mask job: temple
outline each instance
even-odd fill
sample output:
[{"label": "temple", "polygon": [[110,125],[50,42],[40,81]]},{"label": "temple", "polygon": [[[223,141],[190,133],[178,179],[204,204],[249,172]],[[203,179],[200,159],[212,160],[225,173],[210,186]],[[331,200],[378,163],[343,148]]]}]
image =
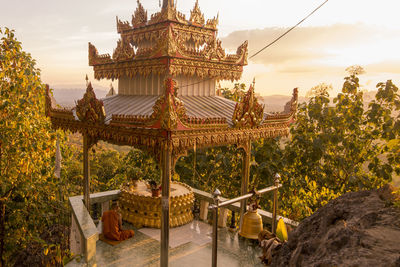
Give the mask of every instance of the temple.
[{"label": "temple", "polygon": [[132,17],[132,25],[127,21],[122,21],[116,17],[117,28],[120,38],[112,55],[106,54],[99,55],[97,50],[93,44],[89,43],[89,65],[93,66],[95,79],[118,79],[118,94],[123,95],[142,95],[151,96],[164,94],[162,83],[166,77],[171,77],[176,81],[180,88],[177,96],[214,96],[216,80],[237,80],[241,77],[244,65],[247,65],[247,41],[238,47],[236,54],[227,54],[221,45],[221,41],[217,39],[217,31],[218,17],[205,21],[204,16],[201,12],[197,1],[190,15],[190,20],[186,19],[184,15],[177,11],[174,3],[170,1],[164,1],[162,10],[149,18],[141,3],[138,0],[138,6]]},{"label": "temple", "polygon": [[[89,213],[91,203],[100,201],[90,191],[89,150],[99,139],[114,144],[132,146],[146,151],[152,155],[159,164],[161,170],[162,194],[154,203],[158,220],[147,221],[149,226],[154,225],[161,228],[160,262],[161,266],[168,266],[169,244],[169,231],[171,226],[183,224],[192,219],[191,215],[185,215],[175,223],[171,216],[175,211],[170,208],[176,197],[171,195],[172,177],[176,161],[190,150],[197,148],[231,145],[243,150],[243,171],[241,195],[248,194],[249,188],[251,141],[263,138],[271,138],[289,135],[289,126],[296,120],[297,100],[297,89],[294,90],[292,99],[286,104],[283,112],[270,114],[264,111],[264,107],[255,96],[255,82],[250,85],[249,89],[238,103],[216,95],[216,83],[221,80],[237,81],[241,78],[243,66],[247,65],[247,40],[240,44],[235,54],[226,53],[217,37],[218,15],[206,21],[196,1],[188,19],[178,11],[173,0],[164,0],[160,11],[150,16],[139,2],[130,22],[116,19],[117,27],[120,38],[112,54],[99,54],[94,45],[89,43],[89,65],[93,67],[95,79],[119,80],[117,93],[113,87],[105,99],[97,99],[91,84],[87,81],[87,90],[82,99],[77,102],[76,107],[69,109],[57,106],[47,87],[46,112],[55,128],[81,133],[83,137],[83,166],[84,172],[83,213],[76,214],[73,207],[73,220],[80,228],[80,238],[86,240],[82,244],[86,262],[94,267],[96,259],[96,231],[87,232],[93,228]],[[123,195],[123,203],[138,201],[136,196]],[[240,202],[241,218],[246,210],[246,200]],[[82,199],[71,200],[71,205],[82,205]],[[127,220],[134,222],[138,219],[127,214]],[[121,191],[114,193],[113,199],[119,199]],[[187,203],[193,200],[193,193],[189,194]],[[132,205],[139,208],[141,203]],[[190,208],[185,208],[185,212],[190,212]],[[98,197],[104,201],[109,198]],[[90,224],[83,227],[82,222]],[[94,241],[94,254],[92,246]]]}]

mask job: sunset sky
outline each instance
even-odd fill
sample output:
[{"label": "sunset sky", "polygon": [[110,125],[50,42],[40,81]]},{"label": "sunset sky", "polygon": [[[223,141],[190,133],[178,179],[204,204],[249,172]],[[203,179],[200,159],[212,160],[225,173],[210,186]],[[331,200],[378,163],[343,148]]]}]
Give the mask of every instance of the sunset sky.
[{"label": "sunset sky", "polygon": [[[241,82],[248,84],[255,76],[256,80],[256,91],[262,95],[284,94],[289,95],[294,87],[299,87],[300,95],[304,95],[313,86],[323,82],[333,85],[335,95],[342,85],[346,67],[357,64],[365,68],[366,74],[361,77],[361,83],[367,90],[373,90],[377,82],[392,79],[396,85],[400,86],[400,21],[399,17],[400,4],[399,0],[329,0],[324,6],[300,26],[263,53],[252,59],[244,70]],[[112,53],[119,36],[116,31],[115,16],[130,21],[137,4],[135,0],[111,1],[106,0],[88,1],[61,1],[1,0],[0,19],[0,26],[15,29],[18,40],[22,41],[24,50],[31,53],[42,70],[42,81],[55,88],[83,88],[85,83],[84,78],[86,73],[93,82],[93,70],[88,65],[87,43],[91,42],[97,47],[100,53]],[[249,40],[249,56],[260,49],[302,19],[324,1],[308,0],[198,0],[206,19],[216,16],[219,11],[219,37],[222,41],[222,46],[233,53],[244,40]],[[196,0],[179,0],[178,9],[188,17]],[[160,10],[158,0],[142,0],[141,2],[150,15]],[[109,87],[110,80],[94,81],[95,86]],[[222,84],[231,88],[230,81]]]}]

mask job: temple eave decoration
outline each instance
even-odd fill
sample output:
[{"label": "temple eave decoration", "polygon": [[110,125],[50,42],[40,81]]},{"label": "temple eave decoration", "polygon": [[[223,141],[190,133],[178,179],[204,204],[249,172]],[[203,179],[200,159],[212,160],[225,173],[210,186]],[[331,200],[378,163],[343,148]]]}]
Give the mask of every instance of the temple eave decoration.
[{"label": "temple eave decoration", "polygon": [[103,101],[97,99],[90,81],[87,86],[86,92],[82,99],[78,100],[75,108],[78,119],[89,124],[103,124],[106,116]]},{"label": "temple eave decoration", "polygon": [[197,118],[188,116],[184,104],[177,96],[178,86],[177,88],[176,83],[173,79],[169,78],[165,80],[165,94],[159,97],[153,107],[153,113],[148,116],[123,115],[113,114],[110,125],[114,126],[152,128],[156,129],[158,128],[169,131],[174,130],[208,129],[213,128],[227,128],[228,126],[225,118]]},{"label": "temple eave decoration", "polygon": [[244,96],[240,102],[236,104],[232,119],[234,127],[252,127],[259,126],[263,120],[264,114],[264,106],[259,103],[255,95],[254,91],[255,81],[253,83],[250,87],[248,91]]},{"label": "temple eave decoration", "polygon": [[146,24],[147,22],[147,10],[146,12],[139,0],[137,2],[138,6],[134,13],[134,15],[132,15],[132,26],[136,28]]},{"label": "temple eave decoration", "polygon": [[58,118],[62,120],[75,120],[72,109],[67,108],[63,107],[57,107],[57,105],[50,91],[49,85],[46,84],[45,101],[45,115],[51,118]]},{"label": "temple eave decoration", "polygon": [[298,93],[297,88],[294,89],[293,96],[282,113],[268,115],[264,117],[264,107],[260,104],[255,96],[253,83],[241,101],[237,103],[232,118],[233,126],[229,126],[225,118],[198,118],[188,116],[184,103],[177,96],[177,88],[174,80],[170,78],[165,81],[165,94],[159,97],[154,105],[152,114],[148,116],[136,115],[112,114],[108,124],[105,120],[105,114],[103,102],[97,99],[90,82],[88,83],[87,90],[83,98],[76,103],[76,118],[72,109],[56,108],[50,94],[50,90],[46,87],[46,113],[51,119],[53,127],[83,133],[89,136],[94,140],[102,140],[116,144],[137,146],[151,151],[158,150],[153,147],[159,145],[164,138],[165,131],[173,132],[172,141],[175,149],[180,150],[190,149],[195,144],[199,147],[234,144],[242,143],[247,140],[255,140],[261,138],[271,138],[288,135],[290,125],[294,122],[296,114]]},{"label": "temple eave decoration", "polygon": [[[216,38],[216,33],[219,15],[206,21],[197,1],[190,14],[190,19],[186,20],[185,16],[177,11],[175,3],[171,2],[163,7],[161,11],[155,14],[154,13],[148,21],[147,12],[138,0],[137,8],[132,16],[132,25],[127,21],[122,21],[117,17],[117,31],[121,36],[111,58],[110,54],[99,54],[95,46],[89,42],[89,65],[94,67],[96,79],[117,79],[125,75],[131,76],[137,74],[146,75],[151,72],[161,74],[167,73],[171,74],[196,75],[201,78],[205,77],[230,80],[237,80],[241,77],[242,67],[247,65],[248,47],[247,41],[239,46],[235,54],[227,54],[223,48],[220,40]],[[159,61],[156,65],[143,67],[150,64],[142,61],[152,61],[155,59]],[[189,61],[190,64],[185,64],[184,60]],[[235,69],[232,73],[228,69]],[[173,62],[181,60],[180,63]]]},{"label": "temple eave decoration", "polygon": [[294,88],[291,100],[287,102],[284,108],[283,112],[267,115],[264,119],[263,124],[267,124],[271,123],[275,121],[286,121],[290,124],[289,125],[295,122],[297,118],[298,97],[298,88]]}]

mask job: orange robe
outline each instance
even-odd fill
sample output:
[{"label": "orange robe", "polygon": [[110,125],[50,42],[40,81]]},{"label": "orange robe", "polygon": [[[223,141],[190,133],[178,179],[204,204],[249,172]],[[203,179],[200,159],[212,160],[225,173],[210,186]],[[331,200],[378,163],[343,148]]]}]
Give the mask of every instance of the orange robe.
[{"label": "orange robe", "polygon": [[107,238],[111,240],[113,240],[120,241],[125,240],[134,236],[134,231],[132,230],[124,230],[120,229],[118,213],[114,210],[104,211],[102,218],[103,226],[103,235]]}]

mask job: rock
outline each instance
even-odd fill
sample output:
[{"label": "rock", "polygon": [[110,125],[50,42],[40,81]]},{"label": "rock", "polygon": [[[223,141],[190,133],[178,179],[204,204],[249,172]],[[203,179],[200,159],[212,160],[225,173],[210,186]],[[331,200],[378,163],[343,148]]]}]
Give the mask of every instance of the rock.
[{"label": "rock", "polygon": [[290,233],[288,242],[279,247],[274,251],[271,266],[391,266],[400,266],[400,210],[391,204],[396,197],[392,194],[393,188],[385,185],[382,189],[347,193],[332,201],[301,222],[297,229]]}]

